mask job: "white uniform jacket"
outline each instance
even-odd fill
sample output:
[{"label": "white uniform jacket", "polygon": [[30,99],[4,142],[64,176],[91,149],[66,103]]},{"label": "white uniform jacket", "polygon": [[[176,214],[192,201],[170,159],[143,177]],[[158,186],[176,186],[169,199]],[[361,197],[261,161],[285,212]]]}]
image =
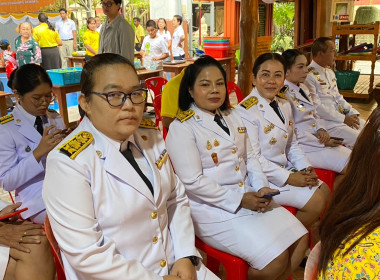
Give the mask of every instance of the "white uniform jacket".
[{"label": "white uniform jacket", "polygon": [[204,111],[192,104],[191,108],[194,112],[193,116],[182,123],[177,119],[171,123],[169,132],[166,141],[170,157],[176,172],[186,188],[186,192],[190,200],[192,216],[196,223],[211,223],[225,221],[236,217],[252,214],[250,210],[238,207],[245,192],[256,191],[269,184],[261,168],[260,164],[254,156],[250,146],[246,129],[241,119],[234,110],[218,111],[228,125],[230,136],[214,121],[214,115]]},{"label": "white uniform jacket", "polygon": [[[305,153],[317,151],[326,148],[324,144],[319,143],[318,139],[315,135],[319,129],[325,129],[321,123],[321,121],[316,111],[316,107],[313,100],[312,95],[309,91],[307,87],[302,83],[298,86],[286,80],[285,79],[285,84],[289,87],[285,94],[291,106],[292,110],[292,114],[294,122],[294,130],[297,139],[302,148]],[[304,91],[308,98],[309,99],[304,98],[299,91],[301,87],[303,91]]]},{"label": "white uniform jacket", "polygon": [[[80,124],[60,145],[81,131],[92,133],[93,141],[73,159],[56,149],[49,153],[47,161],[47,170],[43,188],[43,196],[53,232],[61,250],[67,279],[129,279],[133,280],[152,279],[159,279],[168,274],[175,261],[186,256],[200,256],[195,247],[194,232],[188,200],[183,185],[174,174],[169,159],[165,157],[166,149],[160,133],[156,129],[140,128],[133,135],[135,142],[151,167],[154,179],[152,183],[154,190],[154,197],[140,176],[108,138],[96,130],[87,117]],[[162,163],[160,170],[155,162]]]},{"label": "white uniform jacket", "polygon": [[[250,94],[244,99],[236,109],[242,118],[247,128],[248,133],[254,152],[255,157],[258,157],[264,172],[270,182],[278,187],[283,187],[290,174],[289,168],[294,167],[299,170],[306,168],[311,165],[298,143],[293,131],[293,124],[291,107],[288,101],[284,99],[276,97],[279,107],[285,119],[284,124],[269,104],[269,102],[260,95],[254,87]],[[243,102],[252,97],[257,98],[257,103],[247,109],[242,106]]]},{"label": "white uniform jacket", "polygon": [[[34,127],[27,119],[19,107],[17,104],[12,113],[12,120],[4,123],[0,124],[0,185],[7,191],[11,191],[15,190],[16,200],[23,203],[22,207],[28,207],[27,211],[20,215],[25,219],[45,209],[41,194],[43,180],[45,173],[45,168],[46,156],[37,162],[33,154],[33,150],[35,150],[39,144],[42,137]],[[42,119],[45,127],[51,125],[55,125],[57,129],[64,129],[65,126],[61,117],[57,112],[50,110]]]},{"label": "white uniform jacket", "polygon": [[345,125],[344,123],[345,115],[351,115],[355,114],[360,115],[358,111],[353,108],[343,97],[339,92],[336,81],[335,73],[331,69],[322,67],[313,60],[309,66],[309,73],[305,81],[305,84],[308,88],[312,96],[318,114],[321,119],[321,124],[327,129],[338,126]]}]

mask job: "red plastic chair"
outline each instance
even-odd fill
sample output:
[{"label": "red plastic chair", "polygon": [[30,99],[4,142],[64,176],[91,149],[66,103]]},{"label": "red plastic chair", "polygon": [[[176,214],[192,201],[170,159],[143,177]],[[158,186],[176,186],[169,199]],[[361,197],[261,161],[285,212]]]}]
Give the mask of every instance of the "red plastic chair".
[{"label": "red plastic chair", "polygon": [[46,215],[44,227],[45,229],[46,236],[50,244],[51,250],[53,254],[56,266],[57,280],[66,280],[63,263],[61,258],[60,251],[58,244],[54,236],[53,232],[51,228],[50,222],[47,215]]},{"label": "red plastic chair", "polygon": [[[202,251],[207,254],[207,265],[206,263],[207,268],[211,270],[214,274],[219,275],[219,268],[221,262],[224,267],[226,274],[226,280],[246,280],[247,278],[249,266],[246,261],[240,258],[218,250],[208,245],[202,241],[196,236],[195,241],[196,247]],[[292,280],[292,276],[288,276],[290,277],[286,280]]]},{"label": "red plastic chair", "polygon": [[237,99],[238,103],[240,103],[244,98],[243,94],[242,94],[241,90],[238,85],[233,82],[229,81],[228,83],[227,81],[227,88],[229,96],[232,92],[235,92]]},{"label": "red plastic chair", "polygon": [[207,262],[206,266],[214,273],[218,275],[220,263],[222,263],[225,269],[226,273],[226,280],[246,280],[248,272],[249,267],[247,263],[240,258],[218,250],[208,245],[196,237],[195,242],[196,247],[204,252],[207,256]]},{"label": "red plastic chair", "polygon": [[[159,124],[162,123],[161,110],[161,106],[162,88],[167,82],[167,80],[161,77],[152,77],[154,78],[149,78],[145,80],[145,84],[149,90],[153,91],[154,95],[152,98],[153,100],[153,106],[155,111],[156,117],[156,126],[160,127]],[[162,125],[162,130],[164,139],[166,138],[166,134],[167,134],[166,128]]]},{"label": "red plastic chair", "polygon": [[316,173],[317,174],[319,179],[323,181],[329,186],[332,195],[333,190],[334,182],[336,175],[336,173],[335,172],[331,170],[321,169],[316,168],[314,169]]}]

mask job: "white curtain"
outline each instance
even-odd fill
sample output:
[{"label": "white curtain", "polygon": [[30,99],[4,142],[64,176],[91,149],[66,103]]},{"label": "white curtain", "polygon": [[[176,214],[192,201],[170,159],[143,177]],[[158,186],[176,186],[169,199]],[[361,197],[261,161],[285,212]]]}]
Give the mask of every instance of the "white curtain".
[{"label": "white curtain", "polygon": [[[17,24],[27,21],[27,19],[35,26],[39,24],[38,18],[38,14],[8,14],[6,15],[0,15],[0,22],[1,24],[5,24],[9,22],[10,21],[12,21]],[[60,17],[59,13],[55,13],[53,14],[45,13],[48,17],[50,22],[54,25],[56,21],[57,21],[61,18]]]}]

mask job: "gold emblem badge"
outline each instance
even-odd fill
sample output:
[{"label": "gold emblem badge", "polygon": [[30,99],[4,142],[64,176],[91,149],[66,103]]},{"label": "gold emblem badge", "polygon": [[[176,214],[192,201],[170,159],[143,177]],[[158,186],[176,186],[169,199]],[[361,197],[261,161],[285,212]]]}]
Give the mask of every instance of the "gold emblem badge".
[{"label": "gold emblem badge", "polygon": [[211,150],[212,148],[211,142],[209,141],[208,140],[206,146],[207,150]]},{"label": "gold emblem badge", "polygon": [[98,150],[96,152],[99,158],[103,157],[102,156],[102,152]]},{"label": "gold emblem badge", "polygon": [[338,107],[338,111],[342,114],[344,114],[344,110],[341,104],[339,102]]},{"label": "gold emblem badge", "polygon": [[218,158],[217,153],[212,153],[211,156],[215,164],[218,164]]},{"label": "gold emblem badge", "polygon": [[149,138],[145,135],[142,135],[141,138],[145,141],[149,140],[147,139]]},{"label": "gold emblem badge", "polygon": [[214,139],[214,146],[216,147],[220,145],[219,141],[216,139]]},{"label": "gold emblem badge", "polygon": [[277,143],[277,139],[272,137],[269,142],[270,145],[273,145]]},{"label": "gold emblem badge", "polygon": [[19,123],[22,121],[19,119],[17,119],[16,122]]},{"label": "gold emblem badge", "polygon": [[238,127],[238,133],[246,133],[247,131],[246,127]]}]

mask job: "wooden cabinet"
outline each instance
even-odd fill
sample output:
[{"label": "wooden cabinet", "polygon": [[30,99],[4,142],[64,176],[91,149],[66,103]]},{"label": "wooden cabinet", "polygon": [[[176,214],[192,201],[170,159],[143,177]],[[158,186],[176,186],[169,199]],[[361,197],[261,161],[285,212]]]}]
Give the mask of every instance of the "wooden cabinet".
[{"label": "wooden cabinet", "polygon": [[[336,60],[339,61],[345,60],[346,61],[355,61],[359,60],[366,61],[371,61],[371,72],[369,76],[369,84],[367,93],[359,92],[353,90],[351,91],[340,91],[345,97],[358,98],[369,99],[374,89],[374,81],[375,77],[374,75],[375,63],[380,57],[377,53],[378,43],[379,28],[380,22],[377,22],[373,24],[360,25],[356,24],[350,25],[341,25],[337,23],[334,23],[332,29],[332,35],[334,39],[338,38],[344,35],[348,36],[353,35],[353,40],[352,45],[355,46],[355,36],[359,34],[366,34],[373,35],[373,41],[367,42],[373,44],[372,54],[354,55],[342,54],[338,54]],[[363,82],[364,77],[359,77],[358,84],[362,78]],[[366,85],[365,81],[363,84]]]}]

